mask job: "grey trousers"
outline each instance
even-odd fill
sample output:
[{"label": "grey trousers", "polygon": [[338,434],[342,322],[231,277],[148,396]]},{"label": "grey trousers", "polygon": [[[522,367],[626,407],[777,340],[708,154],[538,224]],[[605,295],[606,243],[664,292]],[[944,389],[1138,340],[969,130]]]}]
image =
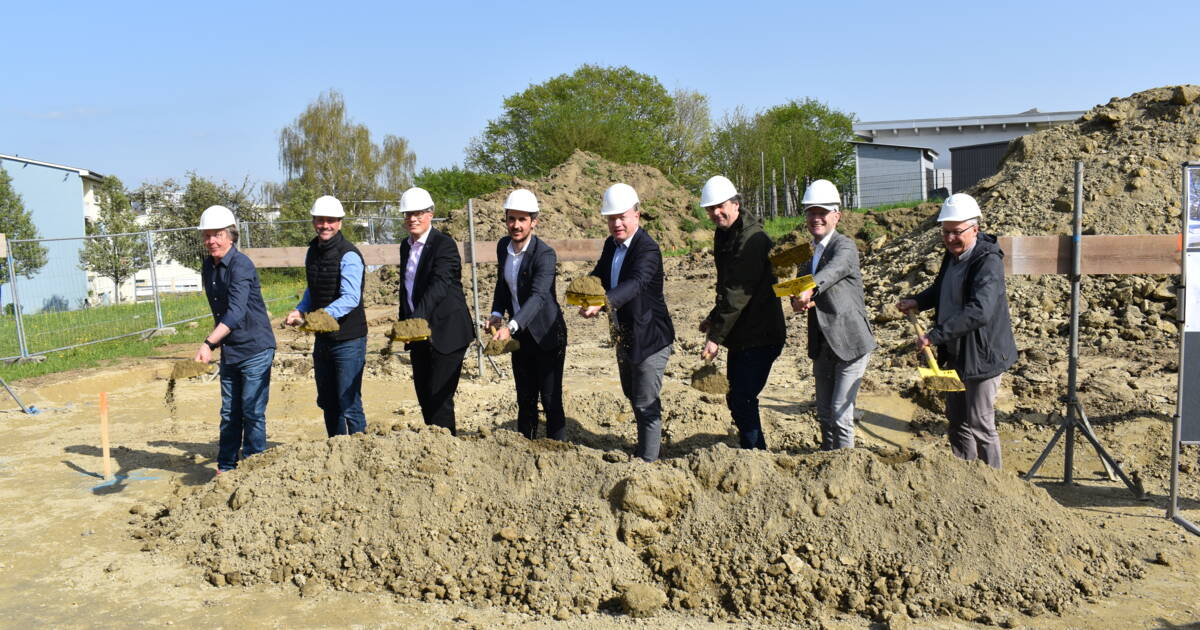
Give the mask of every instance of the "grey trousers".
[{"label": "grey trousers", "polygon": [[849,361],[843,361],[836,356],[827,344],[822,344],[822,348],[813,365],[818,420],[821,428],[821,451],[828,451],[854,447],[854,415],[856,398],[871,352]]},{"label": "grey trousers", "polygon": [[1001,469],[1001,444],[995,424],[994,405],[1001,377],[997,376],[981,381],[964,381],[966,392],[948,392],[946,398],[946,406],[949,423],[948,436],[952,452],[955,456],[970,461],[981,459],[994,468]]},{"label": "grey trousers", "polygon": [[661,408],[660,395],[663,376],[667,361],[674,349],[669,345],[645,358],[642,362],[635,364],[629,362],[618,344],[617,358],[619,375],[624,395],[630,400],[637,425],[637,445],[633,455],[647,462],[653,462],[658,459],[661,443]]}]

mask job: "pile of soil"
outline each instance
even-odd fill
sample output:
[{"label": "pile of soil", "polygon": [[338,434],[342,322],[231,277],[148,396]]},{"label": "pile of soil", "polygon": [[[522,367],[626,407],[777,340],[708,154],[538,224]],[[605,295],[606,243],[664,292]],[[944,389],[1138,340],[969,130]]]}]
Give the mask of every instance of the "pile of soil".
[{"label": "pile of soil", "polygon": [[602,296],[606,295],[599,277],[589,274],[580,276],[571,282],[567,289],[567,292],[589,297]]},{"label": "pile of soil", "polygon": [[[1074,122],[1015,139],[997,174],[966,191],[981,201],[984,231],[997,235],[1069,234],[1071,230],[1075,159],[1084,161],[1085,184],[1084,230],[1091,234],[1176,233],[1180,226],[1180,161],[1200,158],[1200,86],[1179,86],[1151,89],[1095,107]],[[1102,408],[1108,418],[1145,410],[1169,415],[1173,412],[1178,337],[1176,300],[1171,288],[1179,278],[1166,275],[1098,276],[1085,276],[1082,285],[1081,324],[1081,398],[1086,406]],[[934,279],[944,251],[936,222],[939,204],[930,203],[873,213],[844,211],[838,229],[859,241],[867,309],[875,315],[875,334],[882,344],[869,371],[885,386],[903,388],[916,361],[906,345],[912,336],[893,302],[928,287]],[[1062,275],[1007,277],[1007,291],[1020,357],[1003,386],[1010,387],[1017,417],[1040,423],[1053,422],[1049,415],[1062,410],[1057,398],[1063,393],[1070,308],[1068,279]],[[779,240],[782,246],[811,238],[803,226]]]},{"label": "pile of soil", "polygon": [[723,395],[729,393],[729,381],[725,374],[720,371],[715,365],[710,363],[704,365],[692,373],[690,383],[691,387],[705,393]]},{"label": "pile of soil", "polygon": [[[538,197],[539,211],[537,234],[543,238],[602,238],[608,236],[607,223],[599,211],[603,192],[614,183],[623,182],[632,186],[641,200],[642,224],[665,251],[688,248],[702,223],[696,194],[673,184],[657,168],[636,164],[618,164],[579,149],[562,164],[556,167],[544,178],[531,181],[513,178],[512,185],[474,200],[476,240],[497,240],[506,234],[503,222],[503,203],[508,193],[517,188],[528,188]],[[447,223],[437,225],[462,243],[468,238],[468,219],[465,207],[449,211]],[[711,238],[711,232],[705,232],[703,238]]]},{"label": "pile of soil", "polygon": [[393,341],[405,341],[431,336],[431,330],[427,321],[422,318],[412,318],[394,322],[390,336]]},{"label": "pile of soil", "polygon": [[340,326],[336,319],[331,316],[323,309],[318,309],[305,315],[302,324],[298,327],[302,332],[315,333],[331,332],[339,330]]},{"label": "pile of soil", "polygon": [[407,598],[495,605],[559,618],[634,605],[631,600],[655,602],[720,618],[767,618],[803,623],[839,611],[881,621],[949,614],[965,620],[1004,624],[1014,614],[1041,615],[1109,592],[1115,584],[1141,575],[1137,548],[1057,505],[1044,491],[1007,474],[945,455],[856,450],[801,456],[711,447],[652,466],[610,458],[594,449],[551,441],[529,441],[508,430],[455,439],[439,428],[423,428],[380,435],[360,435],[276,447],[243,462],[238,471],[157,509],[142,510],[148,547],[176,551],[205,569],[213,585],[294,584],[304,596],[329,588],[357,592],[391,592]]},{"label": "pile of soil", "polygon": [[510,337],[511,338],[505,340],[489,339],[484,350],[484,354],[490,356],[494,356],[502,354],[514,352],[520,349],[520,344],[517,340]]}]

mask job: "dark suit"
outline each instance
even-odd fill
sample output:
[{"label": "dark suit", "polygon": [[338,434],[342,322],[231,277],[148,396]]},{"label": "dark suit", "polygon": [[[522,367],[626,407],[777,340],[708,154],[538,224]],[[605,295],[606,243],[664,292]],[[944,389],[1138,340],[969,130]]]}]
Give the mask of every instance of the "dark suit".
[{"label": "dark suit", "polygon": [[[808,310],[808,355],[814,362],[817,410],[822,433],[822,451],[854,446],[854,412],[857,393],[871,352],[876,346],[865,306],[857,246],[852,238],[835,231],[820,257],[813,277],[816,285],[813,307]],[[812,270],[811,259],[803,267],[802,274]]]},{"label": "dark suit", "polygon": [[657,461],[661,439],[661,408],[660,395],[663,372],[674,342],[674,331],[663,293],[663,272],[661,251],[656,242],[641,228],[628,239],[628,246],[615,287],[611,282],[611,267],[618,245],[611,236],[605,242],[601,257],[591,274],[599,277],[606,292],[608,308],[616,330],[616,352],[623,393],[630,400],[638,426],[638,442],[634,455],[646,461]]},{"label": "dark suit", "polygon": [[556,300],[556,254],[553,248],[535,236],[531,236],[521,256],[516,290],[520,311],[514,315],[511,289],[507,281],[511,237],[504,237],[497,244],[498,273],[491,309],[492,313],[506,314],[519,325],[515,336],[521,347],[511,355],[518,402],[518,430],[530,440],[536,437],[538,416],[537,409],[539,394],[547,417],[546,436],[560,441],[565,440],[565,415],[562,402],[562,386],[566,346],[566,328],[561,309]]},{"label": "dark suit", "polygon": [[461,261],[455,240],[432,227],[420,253],[413,284],[411,310],[408,304],[408,294],[405,282],[409,257],[412,247],[408,238],[401,243],[401,273],[399,319],[422,318],[428,321],[431,331],[430,340],[408,344],[412,361],[414,385],[426,424],[442,426],[456,434],[453,399],[461,373],[463,356],[473,336],[474,330],[461,283]]}]

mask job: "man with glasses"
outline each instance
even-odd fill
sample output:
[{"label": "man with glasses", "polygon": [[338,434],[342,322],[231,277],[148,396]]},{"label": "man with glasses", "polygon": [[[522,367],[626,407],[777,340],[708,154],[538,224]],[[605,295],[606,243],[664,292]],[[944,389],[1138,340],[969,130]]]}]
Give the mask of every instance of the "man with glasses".
[{"label": "man with glasses", "polygon": [[431,227],[434,203],[427,190],[414,186],[401,194],[400,207],[410,236],[401,243],[401,267],[404,276],[399,289],[399,316],[401,320],[419,318],[427,320],[431,333],[430,339],[406,343],[412,362],[414,386],[425,423],[443,427],[456,436],[456,425],[453,400],[461,374],[463,358],[474,332],[461,281],[461,261],[456,242],[449,236]]},{"label": "man with glasses", "polygon": [[994,468],[1001,469],[1001,444],[995,425],[994,405],[1002,373],[1015,363],[1017,355],[1008,308],[1002,251],[995,236],[980,232],[981,211],[972,196],[960,193],[949,197],[942,206],[938,219],[946,252],[934,283],[920,294],[897,301],[896,308],[907,313],[936,308],[935,322],[924,335],[915,339],[918,353],[930,345],[937,346],[940,366],[955,368],[967,391],[947,393],[946,406],[949,423],[948,435],[953,455],[966,460],[981,459]]},{"label": "man with glasses", "polygon": [[802,273],[812,274],[815,287],[791,298],[793,311],[807,313],[808,356],[812,360],[817,414],[821,432],[821,451],[854,448],[854,422],[856,399],[871,353],[876,347],[864,302],[862,277],[857,246],[852,238],[836,230],[841,214],[841,197],[832,181],[818,179],[808,186],[802,199],[808,229],[813,241],[813,258],[802,266]]},{"label": "man with glasses", "polygon": [[367,427],[361,399],[361,382],[365,363],[367,324],[362,299],[364,262],[360,252],[341,232],[344,210],[339,200],[327,194],[317,199],[310,210],[315,236],[310,242],[305,262],[307,287],[298,305],[284,320],[287,325],[298,325],[305,319],[303,314],[322,309],[337,321],[339,327],[336,331],[316,333],[313,350],[313,363],[318,405],[323,411],[328,437],[364,432]]}]

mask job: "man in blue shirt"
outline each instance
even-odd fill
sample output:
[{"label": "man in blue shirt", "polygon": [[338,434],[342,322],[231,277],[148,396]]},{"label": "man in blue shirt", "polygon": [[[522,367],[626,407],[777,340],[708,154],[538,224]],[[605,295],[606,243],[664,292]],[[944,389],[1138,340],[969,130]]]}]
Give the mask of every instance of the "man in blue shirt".
[{"label": "man in blue shirt", "polygon": [[265,412],[269,398],[270,374],[276,343],[262,295],[259,278],[253,262],[236,248],[237,235],[236,220],[230,210],[222,206],[211,206],[202,213],[199,226],[208,255],[202,264],[202,281],[215,325],[193,358],[204,363],[211,362],[213,349],[221,347],[220,372],[222,400],[217,474],[236,468],[239,460],[264,450],[266,446]]},{"label": "man in blue shirt", "polygon": [[303,321],[303,314],[322,308],[340,324],[337,331],[317,333],[313,351],[313,362],[317,393],[317,404],[323,411],[328,437],[365,432],[366,424],[361,397],[361,386],[365,360],[367,326],[362,299],[362,289],[365,269],[361,252],[340,232],[345,211],[336,197],[325,195],[315,201],[310,212],[316,237],[310,241],[305,263],[307,287],[298,305],[285,319],[286,325],[297,325]]}]

